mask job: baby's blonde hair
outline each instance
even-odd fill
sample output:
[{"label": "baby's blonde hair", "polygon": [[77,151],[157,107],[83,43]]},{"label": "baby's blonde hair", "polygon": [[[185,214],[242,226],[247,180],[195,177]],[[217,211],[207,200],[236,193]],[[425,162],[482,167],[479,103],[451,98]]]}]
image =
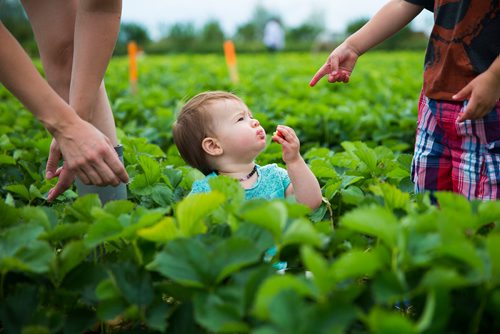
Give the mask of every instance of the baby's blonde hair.
[{"label": "baby's blonde hair", "polygon": [[211,130],[212,120],[207,108],[212,102],[223,99],[236,100],[243,103],[242,99],[231,93],[223,91],[207,91],[199,94],[190,99],[183,107],[178,116],[176,121],[173,125],[173,139],[183,159],[191,166],[200,170],[203,174],[207,175],[213,171],[207,160],[207,156],[202,147],[202,143],[205,138],[213,134]]}]

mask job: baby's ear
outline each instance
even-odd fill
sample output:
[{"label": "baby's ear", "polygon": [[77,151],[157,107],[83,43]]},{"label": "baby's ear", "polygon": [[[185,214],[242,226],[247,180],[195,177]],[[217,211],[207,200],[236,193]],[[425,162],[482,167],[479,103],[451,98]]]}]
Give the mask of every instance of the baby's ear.
[{"label": "baby's ear", "polygon": [[212,156],[218,156],[222,154],[223,150],[217,139],[210,137],[206,137],[202,142],[202,147],[204,151],[208,154]]}]

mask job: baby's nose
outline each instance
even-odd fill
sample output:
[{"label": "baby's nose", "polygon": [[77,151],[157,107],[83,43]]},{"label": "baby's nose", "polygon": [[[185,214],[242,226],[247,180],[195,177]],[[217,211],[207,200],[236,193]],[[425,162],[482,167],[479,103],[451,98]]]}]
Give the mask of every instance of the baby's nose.
[{"label": "baby's nose", "polygon": [[252,126],[255,127],[259,126],[260,124],[258,120],[256,119],[252,119]]}]

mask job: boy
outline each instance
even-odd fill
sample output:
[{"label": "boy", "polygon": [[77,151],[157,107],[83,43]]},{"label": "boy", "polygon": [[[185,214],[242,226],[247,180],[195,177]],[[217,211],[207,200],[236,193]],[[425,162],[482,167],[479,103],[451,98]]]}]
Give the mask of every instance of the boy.
[{"label": "boy", "polygon": [[310,82],[313,87],[323,76],[328,75],[328,82],[348,82],[358,57],[402,28],[425,8],[433,11],[435,21],[425,59],[424,82],[419,105],[419,114],[414,157],[412,164],[412,174],[416,192],[448,190],[463,194],[469,199],[500,199],[500,41],[500,0],[471,1],[467,0],[392,0],[387,3],[369,22],[335,49]]}]

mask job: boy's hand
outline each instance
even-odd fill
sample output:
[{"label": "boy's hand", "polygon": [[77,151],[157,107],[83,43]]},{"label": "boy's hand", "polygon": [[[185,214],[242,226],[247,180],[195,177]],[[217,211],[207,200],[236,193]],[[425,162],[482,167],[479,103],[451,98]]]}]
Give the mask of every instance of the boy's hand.
[{"label": "boy's hand", "polygon": [[460,114],[457,119],[460,123],[468,119],[472,120],[481,118],[490,112],[500,98],[500,78],[489,71],[485,71],[474,79],[459,92],[453,96],[453,99],[459,101],[468,99],[469,100],[464,113]]},{"label": "boy's hand", "polygon": [[273,135],[272,140],[283,146],[282,147],[283,155],[283,161],[287,164],[293,163],[296,160],[301,158],[300,153],[300,142],[293,129],[289,127],[282,125],[278,125],[276,131]]},{"label": "boy's hand", "polygon": [[309,84],[312,88],[324,76],[328,75],[328,80],[330,83],[339,82],[347,83],[354,68],[356,62],[360,54],[352,47],[345,43],[343,43],[332,51],[324,65],[319,69],[312,79]]}]

